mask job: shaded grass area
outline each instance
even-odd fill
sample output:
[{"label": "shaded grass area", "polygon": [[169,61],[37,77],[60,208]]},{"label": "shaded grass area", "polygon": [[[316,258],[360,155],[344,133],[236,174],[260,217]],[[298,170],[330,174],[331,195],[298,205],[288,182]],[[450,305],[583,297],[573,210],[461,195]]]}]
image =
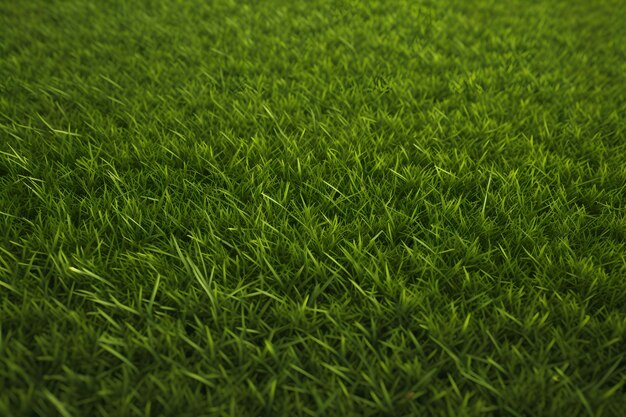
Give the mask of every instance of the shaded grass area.
[{"label": "shaded grass area", "polygon": [[626,8],[621,1],[302,1],[102,1],[0,2],[0,387],[0,414],[15,416],[384,416],[529,416],[558,415],[617,416],[626,408],[626,31]]}]

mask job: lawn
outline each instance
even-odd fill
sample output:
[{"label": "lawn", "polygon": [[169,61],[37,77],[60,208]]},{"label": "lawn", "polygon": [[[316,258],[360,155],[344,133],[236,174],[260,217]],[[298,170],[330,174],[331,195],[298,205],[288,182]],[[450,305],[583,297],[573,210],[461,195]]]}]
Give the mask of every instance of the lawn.
[{"label": "lawn", "polygon": [[626,416],[626,24],[626,3],[620,0],[241,0],[106,0],[0,0],[0,417],[153,416],[459,416]]}]

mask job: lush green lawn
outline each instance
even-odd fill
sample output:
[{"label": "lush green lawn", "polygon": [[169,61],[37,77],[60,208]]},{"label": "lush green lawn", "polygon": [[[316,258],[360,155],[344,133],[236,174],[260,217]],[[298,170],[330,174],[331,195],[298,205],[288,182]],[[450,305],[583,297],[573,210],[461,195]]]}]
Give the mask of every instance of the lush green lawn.
[{"label": "lush green lawn", "polygon": [[621,0],[358,0],[172,1],[0,0],[0,416],[563,416],[617,416],[626,414],[626,22],[626,4]]}]

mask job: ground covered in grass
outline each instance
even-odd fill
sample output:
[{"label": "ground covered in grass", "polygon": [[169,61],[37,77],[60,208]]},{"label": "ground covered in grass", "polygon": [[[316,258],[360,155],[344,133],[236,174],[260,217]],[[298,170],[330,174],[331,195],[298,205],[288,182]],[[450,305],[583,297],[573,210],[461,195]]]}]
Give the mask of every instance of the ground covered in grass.
[{"label": "ground covered in grass", "polygon": [[626,6],[621,0],[476,0],[152,1],[0,1],[0,415],[9,416],[618,416],[626,410],[626,22]]}]

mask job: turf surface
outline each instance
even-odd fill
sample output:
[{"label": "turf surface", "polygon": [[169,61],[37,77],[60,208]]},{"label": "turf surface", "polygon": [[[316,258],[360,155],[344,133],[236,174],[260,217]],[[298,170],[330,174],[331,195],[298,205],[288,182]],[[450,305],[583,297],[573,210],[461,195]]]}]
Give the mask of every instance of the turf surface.
[{"label": "turf surface", "polygon": [[154,1],[0,0],[0,416],[620,416],[626,408],[626,120],[626,4],[620,0],[432,0]]}]

